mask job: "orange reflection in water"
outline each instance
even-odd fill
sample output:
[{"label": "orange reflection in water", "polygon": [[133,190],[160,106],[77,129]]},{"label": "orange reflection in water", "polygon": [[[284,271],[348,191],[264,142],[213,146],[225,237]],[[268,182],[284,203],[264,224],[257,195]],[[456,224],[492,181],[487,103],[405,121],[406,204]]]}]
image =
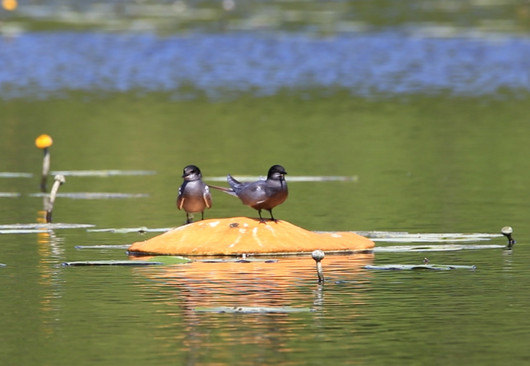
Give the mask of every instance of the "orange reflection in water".
[{"label": "orange reflection in water", "polygon": [[[42,229],[42,232],[37,233],[37,242],[40,244],[48,244],[50,241],[50,232],[46,229]],[[46,215],[47,213],[45,209],[41,210],[38,210],[37,213],[37,220],[36,218],[37,223],[47,224],[46,223]]]},{"label": "orange reflection in water", "polygon": [[[262,307],[287,306],[303,306],[307,301],[307,284],[317,283],[316,263],[307,255],[302,257],[259,258],[259,261],[237,262],[229,259],[221,262],[196,261],[186,264],[161,266],[151,270],[142,272],[151,277],[163,286],[179,288],[179,303],[184,302],[185,308],[192,309],[199,307],[216,307],[220,306],[241,307],[257,306]],[[324,276],[334,281],[339,278],[345,281],[367,277],[367,273],[362,267],[373,263],[373,253],[346,255],[327,255],[323,261]],[[132,257],[132,259],[144,259],[147,257]]]},{"label": "orange reflection in water", "polygon": [[[62,245],[62,238],[58,238],[53,230],[45,228],[37,233],[37,240],[39,260],[39,282],[43,290],[40,297],[40,306],[41,312],[44,316],[42,320],[42,329],[47,334],[53,334],[55,331],[53,320],[58,312],[59,306],[57,300],[61,297],[60,290],[63,286],[57,285],[61,282],[59,278],[59,270],[54,268],[50,268],[50,264],[56,263],[58,259],[64,257],[64,249]],[[46,209],[37,211],[36,223],[46,223]],[[43,205],[46,207],[48,197],[46,195]]]},{"label": "orange reflection in water", "polygon": [[[366,292],[351,293],[348,297],[335,295],[340,286],[335,281],[369,284],[371,274],[362,267],[371,264],[375,255],[371,254],[328,255],[322,260],[326,282],[322,285],[318,284],[315,261],[308,255],[297,257],[275,257],[271,263],[261,261],[244,263],[232,262],[221,262],[211,263],[198,261],[186,264],[161,266],[135,267],[136,274],[147,276],[157,284],[164,296],[155,300],[159,304],[158,313],[169,316],[160,327],[160,332],[165,335],[158,344],[161,352],[169,352],[177,344],[189,351],[190,357],[211,354],[224,360],[234,357],[234,347],[244,347],[246,356],[255,359],[264,354],[283,352],[290,353],[299,344],[301,335],[311,337],[325,327],[324,318],[332,313],[327,312],[342,306],[347,306],[349,310],[340,314],[343,321],[353,321],[359,314],[356,308],[365,302]],[[293,313],[241,314],[227,314],[196,311],[200,308],[205,309],[218,307],[286,307],[311,309],[315,312]],[[174,333],[167,329],[181,329]]]}]

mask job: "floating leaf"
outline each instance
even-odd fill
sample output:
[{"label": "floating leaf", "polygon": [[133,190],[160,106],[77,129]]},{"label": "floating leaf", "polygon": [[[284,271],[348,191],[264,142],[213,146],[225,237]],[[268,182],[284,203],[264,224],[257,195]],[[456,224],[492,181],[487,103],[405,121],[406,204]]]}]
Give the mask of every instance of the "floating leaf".
[{"label": "floating leaf", "polygon": [[405,232],[390,232],[372,231],[362,232],[356,231],[357,234],[370,238],[374,241],[389,242],[462,242],[491,240],[493,238],[502,237],[502,234],[480,233],[471,233],[467,234],[461,233],[419,233],[413,234]]},{"label": "floating leaf", "polygon": [[373,270],[434,270],[439,270],[444,271],[456,269],[463,269],[475,271],[476,267],[475,265],[470,266],[468,265],[449,265],[427,264],[414,265],[398,264],[390,264],[386,265],[367,265],[362,268]]},{"label": "floating leaf", "polygon": [[294,313],[309,312],[313,312],[316,310],[309,308],[280,307],[222,307],[198,307],[194,309],[197,312],[223,313],[259,314],[272,313]]},{"label": "floating leaf", "polygon": [[468,245],[424,245],[412,246],[408,245],[398,246],[379,246],[373,248],[373,252],[419,252],[442,251],[451,251],[470,250],[493,249],[497,249],[506,248],[506,245],[489,244],[491,245],[474,245],[470,244]]},{"label": "floating leaf", "polygon": [[10,224],[0,225],[0,234],[26,234],[41,233],[45,231],[60,229],[77,229],[94,227],[94,225],[88,224],[78,224],[56,223],[37,223],[33,224]]},{"label": "floating leaf", "polygon": [[88,224],[80,224],[58,223],[30,223],[26,224],[6,224],[0,225],[0,229],[57,229],[84,228],[88,228],[93,227],[96,225]]},{"label": "floating leaf", "polygon": [[150,259],[147,261],[151,261],[167,265],[176,264],[183,264],[192,262],[192,260],[188,258],[180,256],[155,256]]},{"label": "floating leaf", "polygon": [[37,234],[45,232],[51,231],[51,229],[47,229],[43,228],[44,229],[15,229],[9,230],[11,229],[4,230],[6,229],[0,229],[0,234],[33,234],[37,233]]},{"label": "floating leaf", "polygon": [[[340,181],[358,181],[358,176],[289,176],[287,180],[290,182],[317,182]],[[257,176],[248,176],[234,175],[238,180],[245,181],[255,181],[261,179],[265,179],[265,177]],[[226,176],[217,176],[215,177],[207,177],[202,179],[209,181],[215,181],[226,182]]]},{"label": "floating leaf", "polygon": [[[119,199],[138,198],[142,198],[149,197],[149,194],[137,193],[118,193],[96,192],[74,192],[72,193],[57,193],[57,197],[67,198],[72,199]],[[29,195],[35,197],[40,197],[47,196],[47,193],[35,193]]]},{"label": "floating leaf", "polygon": [[130,244],[122,244],[118,245],[81,245],[75,246],[75,249],[123,249],[121,250],[130,248]]},{"label": "floating leaf", "polygon": [[230,262],[235,263],[247,263],[256,262],[273,263],[278,262],[278,260],[272,259],[266,259],[246,258],[234,258],[230,259],[211,259],[197,260],[197,262],[210,263],[226,263]]},{"label": "floating leaf", "polygon": [[74,171],[54,171],[50,173],[53,175],[74,176],[79,177],[98,177],[121,176],[126,176],[135,175],[133,176],[142,175],[152,175],[156,174],[156,171],[131,170],[130,170],[78,170]]},{"label": "floating leaf", "polygon": [[146,227],[139,227],[137,228],[118,228],[96,229],[88,229],[87,232],[101,232],[122,233],[129,233],[136,232],[140,233],[149,232],[166,232],[171,230],[174,228],[158,228],[150,229]]},{"label": "floating leaf", "polygon": [[151,261],[129,260],[96,260],[94,261],[80,261],[64,262],[60,265],[65,266],[107,266],[111,265],[126,266],[134,266],[157,265],[164,264],[160,262]]},{"label": "floating leaf", "polygon": [[9,172],[0,172],[0,178],[31,178],[33,175],[30,173]]},{"label": "floating leaf", "polygon": [[0,192],[0,198],[16,198],[21,196],[21,194],[16,192]]}]

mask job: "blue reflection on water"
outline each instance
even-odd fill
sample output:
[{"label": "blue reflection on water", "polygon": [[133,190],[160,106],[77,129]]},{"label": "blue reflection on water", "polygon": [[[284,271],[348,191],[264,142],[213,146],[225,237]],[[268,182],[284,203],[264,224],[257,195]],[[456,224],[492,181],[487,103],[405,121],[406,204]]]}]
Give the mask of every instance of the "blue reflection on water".
[{"label": "blue reflection on water", "polygon": [[530,91],[530,38],[503,36],[484,38],[430,38],[409,36],[396,32],[385,32],[338,36],[322,39],[309,38],[303,35],[264,35],[250,33],[208,34],[164,37],[148,34],[66,33],[26,33],[10,39],[0,39],[0,98],[7,99],[17,97],[45,97],[59,94],[65,90],[118,92],[134,90],[143,91],[169,91],[182,98],[191,90],[215,98],[230,93],[235,94],[251,92],[258,95],[271,95],[282,89],[295,90],[318,88],[322,90],[348,89],[352,94],[367,96],[380,94],[429,93],[447,92],[458,95],[479,95],[494,94],[501,89]]}]

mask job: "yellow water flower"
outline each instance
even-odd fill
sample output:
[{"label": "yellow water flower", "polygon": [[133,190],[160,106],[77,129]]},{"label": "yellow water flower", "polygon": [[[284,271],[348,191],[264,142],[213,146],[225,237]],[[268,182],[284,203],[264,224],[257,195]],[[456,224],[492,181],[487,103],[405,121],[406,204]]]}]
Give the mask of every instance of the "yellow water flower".
[{"label": "yellow water flower", "polygon": [[49,135],[45,134],[41,134],[43,135],[38,136],[35,141],[35,144],[37,148],[44,149],[49,147],[53,144],[53,140],[52,139]]},{"label": "yellow water flower", "polygon": [[17,0],[2,0],[2,6],[5,10],[9,11],[13,11],[14,10],[18,7],[18,3]]}]

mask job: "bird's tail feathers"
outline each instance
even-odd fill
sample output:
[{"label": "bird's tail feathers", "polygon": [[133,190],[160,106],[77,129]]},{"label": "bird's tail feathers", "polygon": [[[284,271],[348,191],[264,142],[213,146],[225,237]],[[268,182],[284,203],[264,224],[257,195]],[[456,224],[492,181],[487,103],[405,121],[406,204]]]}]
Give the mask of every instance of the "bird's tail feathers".
[{"label": "bird's tail feathers", "polygon": [[229,174],[227,176],[227,181],[231,187],[231,189],[235,191],[242,186],[242,183],[238,181],[238,180],[234,178]]},{"label": "bird's tail feathers", "polygon": [[231,188],[222,187],[208,184],[208,187],[224,192],[231,195],[237,196],[234,190]]}]

